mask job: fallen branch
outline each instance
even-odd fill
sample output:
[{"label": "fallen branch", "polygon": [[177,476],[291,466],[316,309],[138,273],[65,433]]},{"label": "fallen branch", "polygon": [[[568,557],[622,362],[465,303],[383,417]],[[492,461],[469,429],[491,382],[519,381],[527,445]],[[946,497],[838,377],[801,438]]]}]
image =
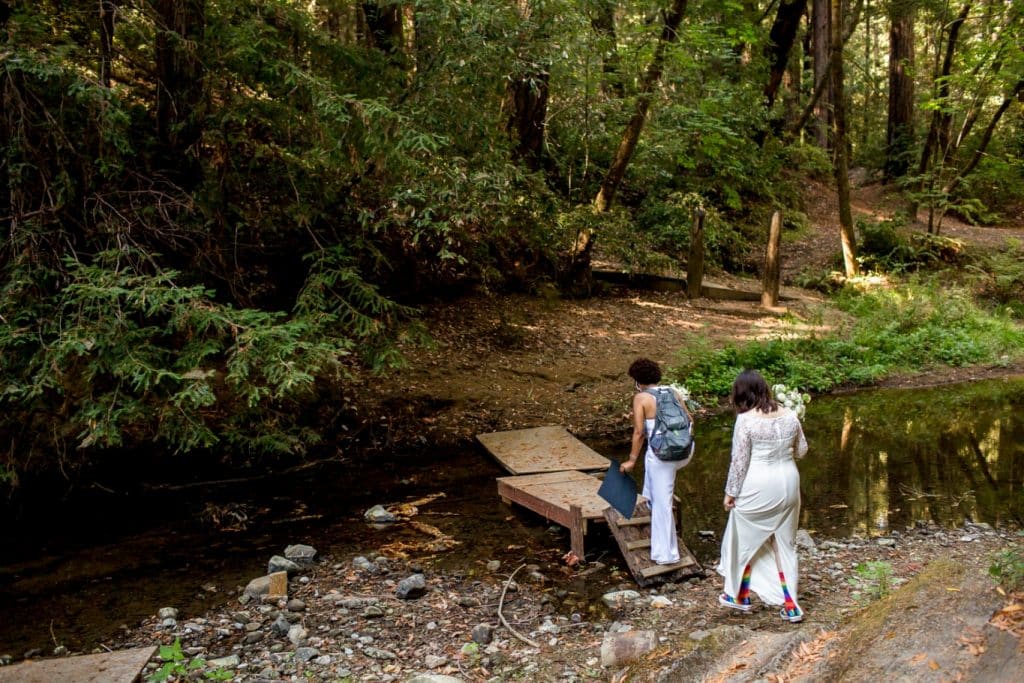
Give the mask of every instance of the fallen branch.
[{"label": "fallen branch", "polygon": [[499,601],[497,613],[500,621],[512,634],[520,640],[535,648],[540,649],[540,645],[519,633],[511,626],[502,613],[502,607],[507,590],[512,581],[515,574],[526,565],[522,564],[511,573],[504,585],[502,591]]}]

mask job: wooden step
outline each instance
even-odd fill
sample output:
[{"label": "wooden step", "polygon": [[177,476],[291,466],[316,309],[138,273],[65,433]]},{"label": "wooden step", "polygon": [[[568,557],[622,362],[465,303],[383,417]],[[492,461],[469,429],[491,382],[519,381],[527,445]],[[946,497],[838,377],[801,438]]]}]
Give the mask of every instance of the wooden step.
[{"label": "wooden step", "polygon": [[637,549],[650,548],[650,539],[648,538],[646,539],[640,539],[626,542],[626,549],[631,551]]},{"label": "wooden step", "polygon": [[688,558],[674,564],[666,565],[659,565],[657,564],[641,569],[640,573],[644,578],[648,578],[672,572],[690,567],[697,564],[695,560]]},{"label": "wooden step", "polygon": [[651,516],[634,516],[629,519],[623,519],[618,524],[619,527],[639,526],[640,525],[651,524]]}]

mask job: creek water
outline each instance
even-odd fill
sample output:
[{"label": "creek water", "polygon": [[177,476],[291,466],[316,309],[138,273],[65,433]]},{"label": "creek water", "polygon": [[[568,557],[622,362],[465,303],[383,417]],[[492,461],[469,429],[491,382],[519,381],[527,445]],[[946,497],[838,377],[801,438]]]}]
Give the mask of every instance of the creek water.
[{"label": "creek water", "polygon": [[[163,606],[176,606],[186,618],[234,598],[236,589],[265,571],[268,558],[292,543],[306,543],[341,560],[361,553],[406,552],[428,571],[477,572],[492,558],[511,568],[524,561],[540,564],[544,573],[561,578],[557,560],[568,548],[568,533],[530,512],[498,501],[494,480],[505,473],[480,449],[425,450],[358,462],[341,458],[289,474],[226,485],[144,490],[73,500],[53,506],[51,515],[3,524],[10,531],[0,551],[0,653],[19,658],[34,648],[48,655],[57,643],[82,652],[113,641],[122,625],[134,626]],[[918,390],[874,390],[814,399],[803,422],[811,451],[801,462],[802,526],[819,538],[885,534],[925,520],[952,527],[967,521],[1021,524],[1024,512],[1024,377]],[[712,566],[718,551],[717,540],[697,531],[721,532],[727,519],[721,505],[733,420],[727,413],[697,423],[698,455],[676,478],[683,516],[682,538],[705,566]],[[413,521],[376,529],[363,521],[363,512],[374,504],[394,505],[439,495],[420,505]],[[588,539],[588,560],[622,564],[613,540],[599,526]],[[607,571],[582,579],[563,579],[571,590],[596,596],[610,585]],[[626,425],[621,439],[589,442],[596,451],[621,460],[629,452]],[[458,545],[431,551],[430,526]]]}]

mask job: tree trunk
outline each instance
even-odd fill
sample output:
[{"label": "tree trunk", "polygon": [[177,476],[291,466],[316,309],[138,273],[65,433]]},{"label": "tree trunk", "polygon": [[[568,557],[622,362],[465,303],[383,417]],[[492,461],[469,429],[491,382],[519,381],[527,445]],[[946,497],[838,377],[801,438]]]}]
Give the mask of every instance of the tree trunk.
[{"label": "tree trunk", "polygon": [[366,32],[363,39],[367,45],[393,57],[400,57],[404,46],[402,6],[398,4],[391,4],[363,3],[362,8],[366,23]]},{"label": "tree trunk", "polygon": [[[812,34],[814,77],[815,84],[824,83],[827,88],[829,83],[831,47],[831,9],[830,0],[813,0],[812,11]],[[824,149],[828,148],[831,125],[831,110],[832,94],[821,91],[813,111],[815,123],[814,131],[818,146]]]},{"label": "tree trunk", "polygon": [[205,0],[157,0],[155,4],[157,15],[157,32],[155,44],[157,75],[157,134],[165,155],[164,164],[166,168],[181,174],[179,179],[187,188],[198,181],[196,155],[190,148],[197,142],[201,134],[200,109],[204,95],[204,72],[199,53],[205,30]]},{"label": "tree trunk", "polygon": [[780,4],[769,35],[769,44],[766,48],[766,56],[770,63],[769,81],[764,90],[766,102],[769,108],[774,104],[778,89],[783,79],[789,59],[789,55],[796,38],[801,19],[806,9],[807,0],[783,0]]},{"label": "tree trunk", "polygon": [[115,0],[99,0],[99,19],[100,57],[99,80],[104,87],[111,88],[111,76],[113,49],[114,23],[117,6]]},{"label": "tree trunk", "polygon": [[913,68],[915,55],[914,48],[914,15],[916,10],[914,0],[893,0],[890,9],[890,34],[889,81],[885,176],[886,182],[904,177],[909,168],[914,135],[914,91]]},{"label": "tree trunk", "polygon": [[[943,148],[940,141],[944,117],[941,110],[949,96],[949,87],[948,78],[950,74],[957,41],[960,28],[966,20],[971,8],[971,3],[966,3],[955,21],[950,25],[949,34],[943,61],[939,70],[934,76],[935,90],[935,99],[938,106],[933,111],[927,136],[922,151],[918,167],[918,175],[922,177],[918,189],[919,193],[923,192],[928,181],[925,176],[928,170],[932,156],[938,153]],[[918,205],[917,200],[912,200],[908,209],[911,220],[916,220]],[[929,227],[931,233],[932,224],[930,215]]]},{"label": "tree trunk", "polygon": [[766,308],[774,308],[778,303],[780,284],[781,266],[780,261],[782,220],[780,211],[775,211],[771,218],[769,233],[766,249],[762,284],[761,305]]},{"label": "tree trunk", "polygon": [[506,106],[509,112],[509,118],[506,124],[506,131],[513,142],[513,154],[515,158],[523,160],[531,170],[538,170],[542,167],[545,124],[549,91],[549,72],[535,72],[519,76],[510,76],[506,89]]},{"label": "tree trunk", "polygon": [[687,0],[673,0],[671,8],[664,15],[664,25],[653,57],[644,76],[636,101],[633,115],[628,123],[612,163],[602,183],[594,204],[596,210],[602,212],[609,209],[629,163],[634,152],[650,106],[653,90],[660,80],[664,65],[666,47],[677,40],[678,36],[677,32],[687,5]]},{"label": "tree trunk", "polygon": [[[850,200],[847,149],[846,111],[844,88],[844,63],[841,47],[837,52],[838,56],[831,61],[831,78],[833,89],[833,139],[834,169],[837,188],[839,208],[840,233],[844,263],[844,270],[847,277],[853,277],[860,273],[856,258],[856,245]],[[843,11],[843,0],[831,0],[833,23],[831,32],[832,44],[843,46],[842,24]]]},{"label": "tree trunk", "polygon": [[617,40],[615,24],[615,0],[597,0],[591,20],[591,25],[597,35],[601,38],[602,70],[601,91],[607,95],[622,98],[626,94],[620,71],[620,60],[617,50]]},{"label": "tree trunk", "polygon": [[694,214],[694,220],[690,238],[689,250],[687,264],[687,294],[690,299],[700,298],[704,271],[704,226],[705,212],[704,208],[697,208]]}]

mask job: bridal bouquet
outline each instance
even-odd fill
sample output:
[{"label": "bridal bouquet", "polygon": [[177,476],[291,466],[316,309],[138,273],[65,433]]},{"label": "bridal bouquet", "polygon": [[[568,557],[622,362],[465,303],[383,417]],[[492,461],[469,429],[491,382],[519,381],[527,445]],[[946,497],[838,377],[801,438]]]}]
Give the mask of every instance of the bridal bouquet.
[{"label": "bridal bouquet", "polygon": [[805,404],[810,402],[811,398],[809,394],[802,393],[797,389],[792,389],[783,384],[776,384],[772,386],[772,392],[776,400],[782,405],[794,411],[798,418],[802,420],[806,411]]}]

